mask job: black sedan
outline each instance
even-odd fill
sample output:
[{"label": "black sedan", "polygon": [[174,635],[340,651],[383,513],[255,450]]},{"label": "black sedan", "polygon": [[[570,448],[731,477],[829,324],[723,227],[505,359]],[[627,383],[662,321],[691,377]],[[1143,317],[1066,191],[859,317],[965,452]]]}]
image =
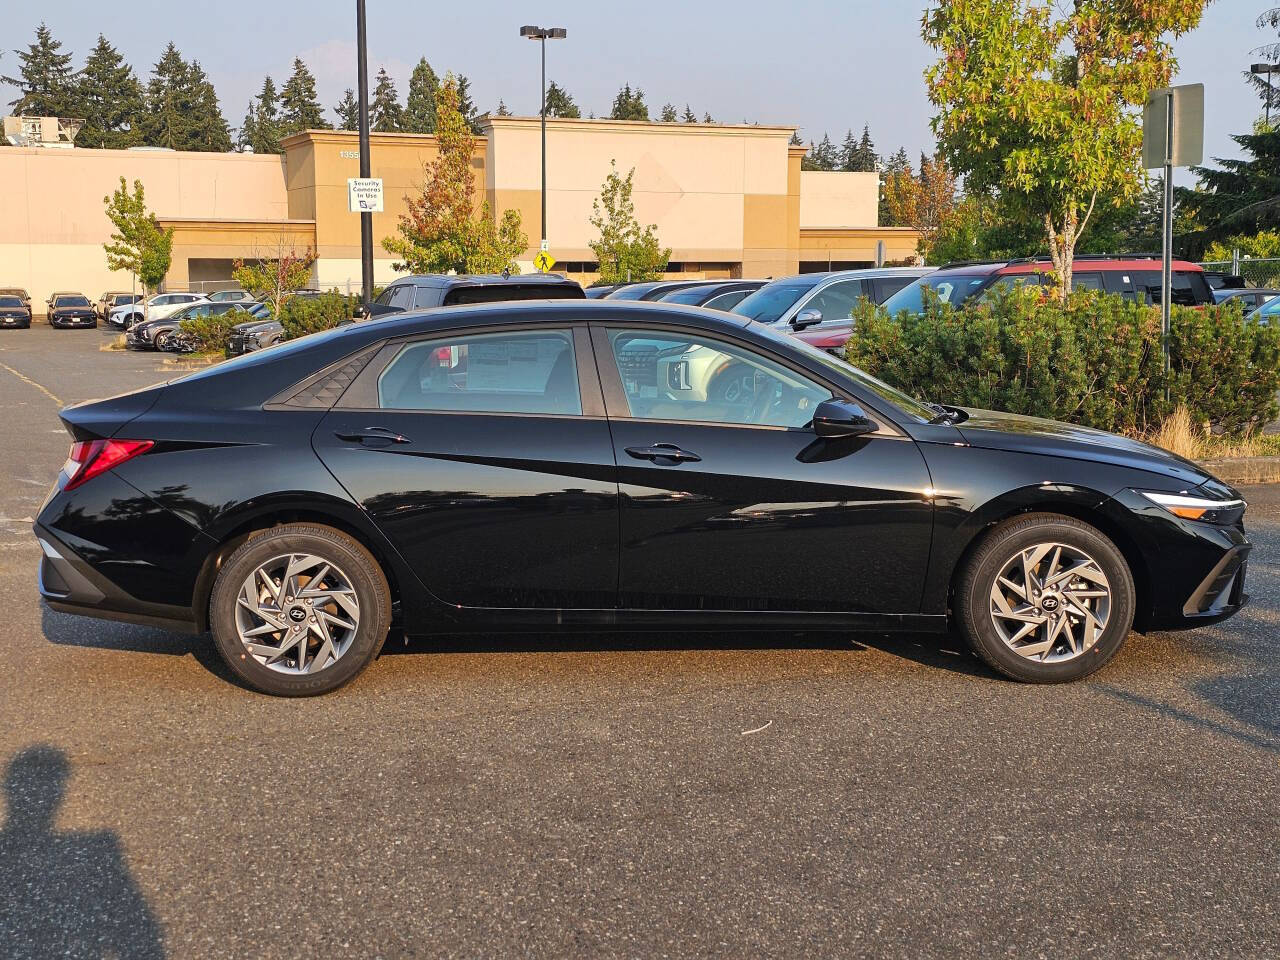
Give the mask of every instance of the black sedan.
[{"label": "black sedan", "polygon": [[48,320],[51,326],[64,328],[79,327],[97,327],[97,319],[92,302],[86,296],[79,294],[58,294],[50,301],[48,309]]},{"label": "black sedan", "polygon": [[750,294],[765,285],[768,281],[762,280],[729,280],[708,282],[669,291],[658,298],[658,302],[675,303],[728,311]]},{"label": "black sedan", "polygon": [[0,295],[0,327],[11,328],[29,328],[31,324],[31,311],[21,298],[15,295]]},{"label": "black sedan", "polygon": [[1243,607],[1247,542],[1241,496],[1194,464],[1138,442],[1061,423],[921,402],[800,341],[739,317],[688,307],[583,300],[492,304],[403,314],[319,333],[145,390],[63,410],[71,454],[33,527],[42,547],[39,589],[53,609],[197,632],[208,629],[231,670],[258,690],[283,695],[322,694],[350,680],[375,658],[394,618],[408,635],[527,629],[797,629],[959,631],[986,662],[1009,677],[1032,682],[1074,681],[1108,663],[1131,630],[1187,628],[1222,620]]}]

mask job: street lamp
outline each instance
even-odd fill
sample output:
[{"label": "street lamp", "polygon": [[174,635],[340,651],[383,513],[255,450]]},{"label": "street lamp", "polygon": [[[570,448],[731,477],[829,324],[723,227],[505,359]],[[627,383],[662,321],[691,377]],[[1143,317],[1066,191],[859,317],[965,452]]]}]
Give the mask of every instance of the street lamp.
[{"label": "street lamp", "polygon": [[[357,39],[359,171],[360,178],[367,179],[371,176],[369,114],[369,97],[367,71],[367,49],[365,0],[357,0]],[[372,212],[362,211],[360,215],[361,241],[362,301],[366,317],[370,309],[373,286],[373,257]]]},{"label": "street lamp", "polygon": [[520,28],[520,36],[539,41],[541,49],[541,150],[542,154],[541,161],[541,250],[547,249],[547,226],[546,205],[547,201],[546,156],[546,64],[545,41],[549,39],[565,39],[568,31],[564,28],[549,28],[527,25]]},{"label": "street lamp", "polygon": [[1273,93],[1271,81],[1271,75],[1280,72],[1280,64],[1255,63],[1250,66],[1250,73],[1254,75],[1267,74],[1266,119],[1266,124],[1270,128],[1270,109]]}]

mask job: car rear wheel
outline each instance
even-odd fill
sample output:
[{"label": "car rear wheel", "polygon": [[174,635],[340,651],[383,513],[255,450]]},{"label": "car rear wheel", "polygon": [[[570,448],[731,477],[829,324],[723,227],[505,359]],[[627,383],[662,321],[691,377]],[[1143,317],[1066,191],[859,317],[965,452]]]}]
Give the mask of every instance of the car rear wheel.
[{"label": "car rear wheel", "polygon": [[387,582],[377,562],[361,544],[337,530],[313,524],[286,524],[251,537],[223,563],[212,592],[209,613],[213,637],[221,655],[233,672],[256,690],[278,696],[309,696],[327,693],[349,682],[379,654],[390,624],[391,604]]},{"label": "car rear wheel", "polygon": [[1135,608],[1135,590],[1132,574],[1120,550],[1096,528],[1073,518],[1052,514],[1029,514],[999,526],[983,540],[962,570],[956,592],[956,623],[975,653],[996,671],[1022,682],[1057,683],[1080,679],[1099,669],[1117,653],[1131,630]]}]

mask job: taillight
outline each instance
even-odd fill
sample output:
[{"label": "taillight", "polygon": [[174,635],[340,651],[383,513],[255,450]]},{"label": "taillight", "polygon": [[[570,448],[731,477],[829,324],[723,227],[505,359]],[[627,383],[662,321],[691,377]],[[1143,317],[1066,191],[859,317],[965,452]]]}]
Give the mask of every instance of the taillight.
[{"label": "taillight", "polygon": [[71,450],[63,471],[67,478],[63,490],[71,490],[100,474],[104,473],[154,447],[154,440],[130,440],[100,439],[90,441],[79,441],[72,444]]}]

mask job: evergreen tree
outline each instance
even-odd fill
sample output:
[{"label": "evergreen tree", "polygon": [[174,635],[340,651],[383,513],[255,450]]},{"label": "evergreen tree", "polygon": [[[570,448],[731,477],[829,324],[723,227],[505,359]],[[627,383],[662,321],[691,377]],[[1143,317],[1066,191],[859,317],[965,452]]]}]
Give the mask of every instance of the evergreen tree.
[{"label": "evergreen tree", "polygon": [[1179,202],[1202,228],[1190,241],[1196,251],[1209,241],[1221,239],[1233,234],[1250,234],[1280,228],[1280,125],[1270,129],[1259,128],[1258,132],[1231,136],[1248,157],[1239,159],[1214,158],[1220,169],[1193,166],[1192,171],[1199,181],[1197,190],[1178,189]]},{"label": "evergreen tree", "polygon": [[435,133],[437,124],[436,105],[436,96],[439,85],[439,79],[424,56],[413,69],[409,82],[403,129],[407,132],[423,134]]},{"label": "evergreen tree", "polygon": [[811,142],[809,152],[802,161],[802,169],[814,171],[831,171],[836,169],[839,161],[837,151],[825,132],[822,140],[815,147]]},{"label": "evergreen tree", "polygon": [[398,99],[398,94],[394,82],[383,67],[378,71],[370,107],[370,129],[375,132],[397,132],[404,129],[404,110]]},{"label": "evergreen tree", "polygon": [[268,154],[280,152],[280,143],[282,132],[277,89],[272,79],[269,75],[264,78],[263,85],[255,104],[252,128],[253,138],[248,142],[254,153]]},{"label": "evergreen tree", "polygon": [[28,45],[27,51],[15,50],[19,59],[19,77],[1,77],[4,82],[19,88],[20,96],[10,104],[15,115],[70,117],[75,106],[75,78],[71,66],[72,55],[60,53],[61,43],[53,39],[51,32],[43,22],[37,27],[35,42]]},{"label": "evergreen tree", "polygon": [[660,117],[661,122],[668,123],[675,123],[678,119],[678,114],[676,108],[669,102],[662,107]]},{"label": "evergreen tree", "polygon": [[256,138],[256,100],[250,98],[241,127],[237,130],[236,147],[241,153],[251,150]]},{"label": "evergreen tree", "polygon": [[330,124],[323,118],[323,110],[318,101],[315,77],[300,58],[294,59],[292,75],[280,91],[282,135],[287,135],[309,129],[330,129]]},{"label": "evergreen tree", "polygon": [[885,161],[878,205],[878,225],[883,226],[906,226],[895,220],[892,208],[886,193],[885,187],[893,178],[902,176],[913,177],[912,166],[904,148],[900,147],[898,151]]},{"label": "evergreen tree", "polygon": [[79,76],[75,95],[76,113],[86,121],[76,141],[80,147],[119,149],[135,145],[140,139],[139,122],[144,110],[142,87],[131,67],[101,33]]},{"label": "evergreen tree", "polygon": [[546,109],[548,117],[567,118],[580,118],[581,114],[579,108],[572,97],[564,88],[557,85],[555,81],[551,81],[546,92]]},{"label": "evergreen tree", "polygon": [[359,105],[354,92],[351,88],[346,88],[343,97],[333,109],[338,118],[338,129],[346,131],[357,131],[359,127]]},{"label": "evergreen tree", "polygon": [[611,119],[618,120],[637,120],[646,121],[650,120],[647,106],[644,101],[643,91],[638,88],[633,92],[628,82],[618,93],[613,103],[611,114]]},{"label": "evergreen tree", "polygon": [[838,151],[837,158],[837,168],[843,170],[853,170],[858,159],[858,145],[857,140],[854,136],[851,129],[848,129],[845,137]]},{"label": "evergreen tree", "polygon": [[681,119],[683,123],[690,124],[697,123],[697,118],[687,103]]},{"label": "evergreen tree", "polygon": [[184,102],[189,66],[171,41],[154,67],[146,88],[145,100],[146,110],[140,124],[143,140],[147,145],[181,150],[185,144],[186,130],[189,120],[184,111],[190,106]]},{"label": "evergreen tree", "polygon": [[473,134],[480,134],[480,127],[477,121],[477,111],[474,103],[471,98],[469,91],[470,84],[468,78],[464,75],[458,74],[457,81],[459,104],[459,111],[467,122]]},{"label": "evergreen tree", "polygon": [[[1264,103],[1263,118],[1269,112],[1274,124],[1280,108],[1280,92],[1273,88],[1273,76],[1245,72],[1243,77]],[[1257,27],[1262,30],[1272,29],[1280,37],[1280,7],[1265,10],[1257,19]],[[1273,64],[1280,59],[1280,39],[1276,39],[1250,52]]]},{"label": "evergreen tree", "polygon": [[194,60],[189,64],[183,98],[188,105],[188,119],[185,140],[180,149],[210,152],[228,152],[233,148],[229,127],[221,111],[215,88],[198,61]]},{"label": "evergreen tree", "polygon": [[706,112],[702,122],[705,124],[712,124],[715,122],[713,118],[708,111]]},{"label": "evergreen tree", "polygon": [[789,146],[802,146],[803,142],[798,133],[798,131],[794,131],[789,141]]},{"label": "evergreen tree", "polygon": [[499,103],[495,111],[495,115],[501,117],[506,117],[511,115],[510,111],[506,106],[504,101],[500,98]]}]

